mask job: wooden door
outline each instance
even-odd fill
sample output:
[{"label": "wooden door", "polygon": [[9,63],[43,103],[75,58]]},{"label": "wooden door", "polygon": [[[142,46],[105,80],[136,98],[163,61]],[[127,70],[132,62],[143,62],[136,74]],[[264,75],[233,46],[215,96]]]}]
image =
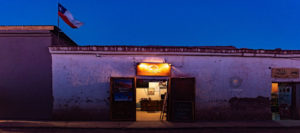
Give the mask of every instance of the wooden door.
[{"label": "wooden door", "polygon": [[185,122],[194,121],[195,117],[195,78],[171,78],[170,82],[170,86],[169,90],[170,94],[169,101],[169,105],[170,105],[168,109],[169,110],[168,115],[171,117],[168,117],[168,120],[173,121],[178,121]]},{"label": "wooden door", "polygon": [[294,99],[293,97],[294,105],[294,109],[295,107],[294,114],[294,118],[298,120],[300,120],[300,83],[296,83],[295,87],[296,86],[293,92]]},{"label": "wooden door", "polygon": [[136,120],[136,116],[135,91],[135,79],[133,78],[128,78],[120,77],[122,78],[112,77],[110,81],[111,83],[110,96],[111,108],[110,106],[111,112],[111,120],[119,120],[130,121],[134,121]]}]

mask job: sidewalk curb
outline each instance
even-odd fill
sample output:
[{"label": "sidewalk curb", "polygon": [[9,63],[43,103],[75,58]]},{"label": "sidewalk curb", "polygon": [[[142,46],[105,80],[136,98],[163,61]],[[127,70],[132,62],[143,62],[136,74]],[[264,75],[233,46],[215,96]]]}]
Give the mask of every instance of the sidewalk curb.
[{"label": "sidewalk curb", "polygon": [[11,120],[7,121],[3,120],[5,121],[0,121],[0,128],[52,128],[61,129],[65,128],[72,129],[101,129],[118,130],[122,129],[123,130],[141,130],[148,129],[154,130],[158,129],[162,130],[167,129],[175,129],[173,130],[180,129],[217,129],[215,128],[224,129],[237,128],[241,129],[245,128],[268,129],[272,128],[281,129],[287,128],[300,129],[300,121],[284,121],[276,122],[278,121],[256,122],[204,122],[184,123],[162,122],[72,122],[50,121],[13,121]]}]

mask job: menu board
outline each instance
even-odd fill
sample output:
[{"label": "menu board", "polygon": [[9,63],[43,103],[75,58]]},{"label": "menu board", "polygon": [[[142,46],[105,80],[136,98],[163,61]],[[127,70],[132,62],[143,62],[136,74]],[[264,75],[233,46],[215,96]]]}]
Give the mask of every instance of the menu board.
[{"label": "menu board", "polygon": [[299,78],[299,69],[297,68],[272,68],[272,72],[271,74],[272,78]]},{"label": "menu board", "polygon": [[184,121],[188,122],[189,121],[193,121],[194,119],[194,103],[191,101],[175,101],[174,107],[173,118],[174,121],[179,121],[184,122]]}]

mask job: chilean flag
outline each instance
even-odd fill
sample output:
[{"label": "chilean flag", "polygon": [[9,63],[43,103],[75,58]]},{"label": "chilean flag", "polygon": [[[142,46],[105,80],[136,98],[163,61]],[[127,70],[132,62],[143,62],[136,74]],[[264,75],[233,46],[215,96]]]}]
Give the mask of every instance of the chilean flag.
[{"label": "chilean flag", "polygon": [[64,21],[65,22],[71,27],[74,28],[78,28],[83,25],[83,23],[75,19],[69,11],[59,3],[58,4],[58,14]]}]

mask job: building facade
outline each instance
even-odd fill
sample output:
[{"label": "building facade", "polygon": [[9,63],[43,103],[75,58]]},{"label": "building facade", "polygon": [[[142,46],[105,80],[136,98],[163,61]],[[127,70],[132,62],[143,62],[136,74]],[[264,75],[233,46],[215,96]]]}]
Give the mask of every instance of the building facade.
[{"label": "building facade", "polygon": [[[168,112],[169,120],[183,120],[187,119],[200,120],[266,120],[279,119],[281,113],[281,119],[299,119],[299,81],[300,51],[294,50],[289,51],[281,50],[257,50],[215,47],[208,48],[194,47],[163,47],[121,46],[96,46],[74,47],[54,47],[49,48],[52,57],[53,81],[53,94],[54,100],[53,109],[55,116],[85,119],[108,120],[114,119],[114,114],[117,120],[118,118],[116,110],[128,110],[127,107],[132,108],[136,107],[129,104],[122,108],[112,108],[117,100],[114,94],[114,90],[112,78],[134,78],[134,87],[139,88],[138,81],[146,79],[165,79],[169,81],[169,90]],[[138,68],[140,63],[149,63],[160,64],[167,63],[171,66],[169,75],[139,75]],[[186,112],[176,109],[180,102],[176,103],[184,94],[188,97],[195,97],[188,100],[192,102],[191,110],[186,109]],[[187,83],[179,88],[180,84],[176,84],[176,78],[193,78],[195,82],[183,81]],[[126,101],[135,101],[142,95],[138,88],[132,92],[134,98]],[[120,118],[122,119],[135,120],[134,115],[130,118]],[[194,115],[191,116],[185,116],[189,111]],[[179,108],[188,108],[186,104]],[[148,94],[151,88],[147,88]],[[126,113],[122,115],[130,115]]]},{"label": "building facade", "polygon": [[[49,46],[59,45],[66,46],[66,45],[73,46],[77,45],[63,33],[59,33],[59,29],[54,26],[0,26],[0,103],[0,119],[32,119],[36,120],[43,119],[51,119],[53,102],[52,87],[52,73],[51,56],[48,49]],[[60,37],[58,40],[58,33]]]},{"label": "building facade", "polygon": [[155,121],[159,120],[180,121],[223,120],[294,120],[300,118],[300,81],[299,77],[300,55],[300,50],[264,50],[238,49],[234,47],[221,46],[217,47],[186,47],[140,46],[79,46],[55,26],[0,26],[0,107],[0,119],[67,120],[94,120],[107,121],[111,120],[142,121]]}]

